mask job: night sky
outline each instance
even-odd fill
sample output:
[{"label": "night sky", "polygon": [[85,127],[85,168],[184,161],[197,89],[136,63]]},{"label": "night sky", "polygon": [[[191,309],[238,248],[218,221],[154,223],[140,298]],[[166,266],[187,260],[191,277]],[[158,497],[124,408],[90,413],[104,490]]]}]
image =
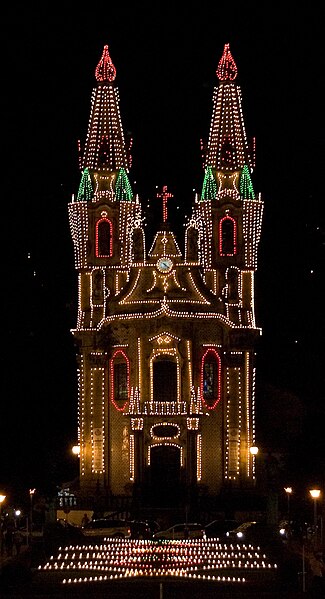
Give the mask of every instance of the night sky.
[{"label": "night sky", "polygon": [[325,410],[324,275],[325,271],[324,166],[325,161],[323,92],[324,82],[324,9],[307,7],[267,14],[267,8],[252,9],[244,2],[221,9],[204,2],[188,4],[184,14],[174,15],[174,3],[156,3],[144,9],[136,3],[93,3],[69,15],[65,6],[50,9],[46,4],[8,8],[3,18],[4,50],[3,122],[2,209],[3,272],[2,385],[0,433],[0,487],[10,493],[25,492],[29,487],[52,489],[78,475],[78,466],[69,449],[77,440],[77,384],[75,350],[70,330],[77,322],[77,281],[68,218],[68,204],[79,185],[77,141],[86,139],[92,89],[95,85],[94,71],[106,43],[117,71],[116,84],[119,89],[121,116],[125,135],[133,137],[131,180],[133,191],[138,193],[146,216],[147,252],[161,212],[156,190],[165,184],[175,197],[169,202],[169,218],[182,249],[185,218],[194,200],[194,190],[201,191],[203,179],[200,139],[207,139],[211,120],[213,88],[217,85],[216,69],[227,42],[238,68],[237,82],[241,87],[247,138],[256,137],[256,168],[252,177],[255,193],[261,192],[265,205],[256,279],[256,319],[263,332],[257,351],[257,442],[262,448],[289,453],[293,477],[325,485],[325,451],[324,432]]}]

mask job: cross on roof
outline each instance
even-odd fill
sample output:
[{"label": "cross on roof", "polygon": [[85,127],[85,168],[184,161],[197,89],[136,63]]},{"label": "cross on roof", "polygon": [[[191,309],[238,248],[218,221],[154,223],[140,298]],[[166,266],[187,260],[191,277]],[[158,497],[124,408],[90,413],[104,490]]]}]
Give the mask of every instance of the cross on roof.
[{"label": "cross on roof", "polygon": [[163,204],[163,223],[166,223],[167,221],[167,216],[168,212],[167,207],[167,201],[168,199],[173,197],[173,194],[167,191],[167,186],[163,186],[162,191],[161,193],[157,193],[157,198],[162,198]]}]

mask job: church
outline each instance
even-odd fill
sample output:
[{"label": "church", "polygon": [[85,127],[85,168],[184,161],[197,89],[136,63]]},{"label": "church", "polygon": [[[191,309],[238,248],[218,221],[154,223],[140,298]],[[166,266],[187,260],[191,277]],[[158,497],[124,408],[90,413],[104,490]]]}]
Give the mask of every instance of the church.
[{"label": "church", "polygon": [[185,502],[189,492],[217,497],[226,488],[251,489],[255,482],[255,413],[256,347],[261,331],[255,320],[254,284],[263,213],[263,200],[254,190],[252,178],[255,165],[254,142],[247,139],[242,104],[241,89],[236,82],[237,68],[229,44],[225,44],[220,60],[215,62],[217,82],[213,92],[210,128],[204,153],[201,192],[195,194],[190,216],[184,228],[184,250],[182,254],[168,216],[168,202],[171,194],[165,185],[161,190],[162,218],[150,246],[146,241],[141,200],[133,191],[130,181],[131,160],[121,118],[115,67],[106,44],[95,70],[95,84],[92,93],[87,135],[80,152],[80,186],[67,208],[78,284],[78,304],[75,327],[72,332],[77,348],[78,394],[78,433],[80,493],[86,496],[97,492],[110,497],[139,495],[144,501],[164,505]]}]

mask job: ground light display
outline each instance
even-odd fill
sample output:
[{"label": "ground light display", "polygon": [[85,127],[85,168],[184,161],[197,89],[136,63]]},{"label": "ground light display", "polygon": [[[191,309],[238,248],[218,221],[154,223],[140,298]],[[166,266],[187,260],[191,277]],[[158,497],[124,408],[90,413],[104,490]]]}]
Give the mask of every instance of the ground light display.
[{"label": "ground light display", "polygon": [[204,539],[168,541],[132,540],[106,539],[101,544],[60,547],[56,556],[52,556],[45,565],[39,567],[39,573],[55,572],[56,580],[58,574],[63,585],[92,582],[97,583],[113,580],[137,577],[152,578],[177,578],[206,580],[224,583],[244,584],[253,580],[258,575],[268,577],[272,581],[277,570],[277,564],[272,562],[259,547],[251,544],[225,544],[216,539],[202,540]]}]

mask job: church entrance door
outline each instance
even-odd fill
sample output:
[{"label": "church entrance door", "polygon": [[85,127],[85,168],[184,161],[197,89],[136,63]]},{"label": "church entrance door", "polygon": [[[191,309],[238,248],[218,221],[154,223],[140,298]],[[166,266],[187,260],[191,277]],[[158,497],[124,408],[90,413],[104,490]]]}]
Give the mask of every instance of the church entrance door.
[{"label": "church entrance door", "polygon": [[175,506],[179,502],[181,494],[181,471],[180,448],[176,446],[168,445],[158,445],[151,448],[150,473],[150,482],[152,501],[158,506],[162,507]]}]

